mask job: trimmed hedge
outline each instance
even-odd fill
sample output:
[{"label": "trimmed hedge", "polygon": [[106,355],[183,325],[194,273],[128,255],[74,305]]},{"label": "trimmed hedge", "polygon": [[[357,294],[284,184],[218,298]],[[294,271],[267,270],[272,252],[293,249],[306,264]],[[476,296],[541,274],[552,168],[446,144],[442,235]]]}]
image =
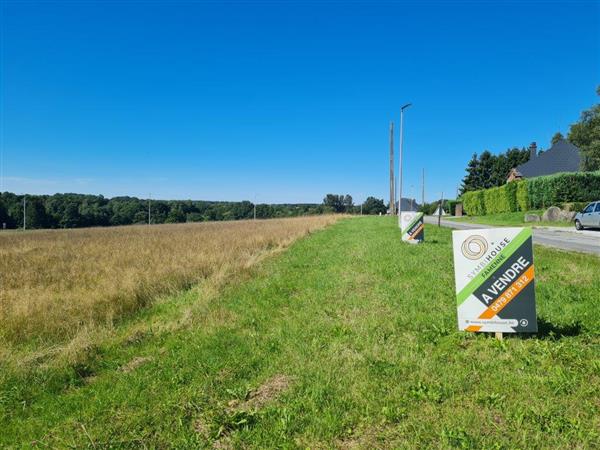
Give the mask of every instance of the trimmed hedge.
[{"label": "trimmed hedge", "polygon": [[525,211],[553,206],[560,206],[567,203],[575,203],[574,207],[578,207],[580,203],[584,203],[600,199],[600,171],[594,172],[584,172],[562,173],[546,176],[537,177],[508,183],[502,186],[483,190],[466,192],[462,197],[464,210],[466,214],[475,216],[508,212]]},{"label": "trimmed hedge", "polygon": [[534,209],[547,207],[561,203],[570,202],[587,202],[600,199],[600,171],[594,172],[585,172],[563,173],[533,178],[527,180],[530,207]]},{"label": "trimmed hedge", "polygon": [[528,191],[528,182],[524,180],[517,183],[516,198],[519,210],[524,212],[531,210],[530,205]]},{"label": "trimmed hedge", "polygon": [[463,196],[463,207],[465,212],[470,215],[482,215],[518,211],[517,190],[521,182],[511,182],[499,187],[492,188],[485,190],[467,192]]},{"label": "trimmed hedge", "polygon": [[462,197],[463,203],[463,208],[465,212],[469,215],[485,215],[486,213],[485,207],[484,190],[480,190],[476,191],[472,191],[464,193]]}]

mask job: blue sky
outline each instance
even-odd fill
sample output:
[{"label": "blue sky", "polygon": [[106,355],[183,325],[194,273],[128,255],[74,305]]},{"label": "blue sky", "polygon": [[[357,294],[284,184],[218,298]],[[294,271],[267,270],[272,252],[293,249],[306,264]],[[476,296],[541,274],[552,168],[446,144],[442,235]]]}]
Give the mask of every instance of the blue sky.
[{"label": "blue sky", "polygon": [[598,2],[317,2],[42,2],[2,2],[1,108],[2,134],[2,190],[33,193],[76,192],[175,199],[242,200],[265,202],[320,202],[327,192],[349,193],[359,202],[369,195],[388,199],[388,130],[390,119],[399,122],[399,107],[409,101],[415,105],[405,115],[405,194],[420,197],[421,169],[426,168],[426,199],[454,195],[471,154],[488,149],[494,153],[535,141],[545,149],[554,131],[566,133],[581,111],[598,101],[594,90],[600,82],[600,8]]}]

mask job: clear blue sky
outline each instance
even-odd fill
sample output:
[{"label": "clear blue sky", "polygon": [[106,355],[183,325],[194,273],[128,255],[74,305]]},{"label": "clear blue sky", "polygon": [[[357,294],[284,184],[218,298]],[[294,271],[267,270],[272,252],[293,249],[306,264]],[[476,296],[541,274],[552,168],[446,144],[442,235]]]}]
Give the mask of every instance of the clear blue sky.
[{"label": "clear blue sky", "polygon": [[566,133],[581,111],[596,102],[595,88],[600,82],[600,11],[599,2],[389,2],[385,3],[299,2],[220,3],[216,2],[10,2],[2,1],[2,189],[20,193],[76,192],[175,199],[254,200],[261,202],[320,202],[326,193],[349,193],[359,202],[370,194],[388,200],[388,130],[390,119],[399,122],[399,106],[408,101],[415,105],[407,111],[405,126],[405,194],[420,197],[421,168],[426,170],[426,199],[454,195],[472,153],[488,149],[494,153],[535,141],[545,149],[554,131]]}]

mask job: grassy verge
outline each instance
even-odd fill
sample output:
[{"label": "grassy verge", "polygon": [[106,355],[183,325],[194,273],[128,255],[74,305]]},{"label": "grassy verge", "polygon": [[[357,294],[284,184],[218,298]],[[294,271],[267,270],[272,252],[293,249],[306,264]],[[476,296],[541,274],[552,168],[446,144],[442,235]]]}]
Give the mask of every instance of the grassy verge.
[{"label": "grassy verge", "polygon": [[213,283],[218,285],[229,274],[242,272],[271,253],[284,249],[295,240],[336,221],[341,216],[329,215],[267,220],[130,226],[65,230],[43,230],[0,235],[0,362],[10,359],[19,363],[27,359],[44,357],[74,359],[105,335],[109,335],[120,322],[150,305],[158,298],[175,294],[202,282],[205,287]]},{"label": "grassy verge", "polygon": [[450,229],[426,227],[426,243],[415,247],[400,243],[394,217],[347,219],[295,243],[285,252],[262,262],[218,291],[208,294],[199,288],[160,302],[145,310],[121,332],[123,337],[97,347],[86,363],[51,373],[41,367],[25,377],[3,371],[0,396],[0,447],[48,446],[52,447],[187,448],[201,447],[300,448],[449,448],[592,448],[599,444],[600,328],[599,310],[600,258],[584,255],[572,255],[536,246],[538,309],[541,331],[536,337],[516,336],[500,341],[481,335],[456,332]]},{"label": "grassy verge", "polygon": [[[574,227],[573,222],[559,221],[548,221],[532,222],[528,223],[524,222],[525,212],[510,212],[506,213],[494,214],[482,216],[468,216],[447,218],[447,220],[462,222],[474,223],[487,225],[504,226],[522,226],[524,225],[537,227],[538,226],[547,226]],[[527,212],[533,214],[542,215],[544,211],[542,210],[535,210]]]}]

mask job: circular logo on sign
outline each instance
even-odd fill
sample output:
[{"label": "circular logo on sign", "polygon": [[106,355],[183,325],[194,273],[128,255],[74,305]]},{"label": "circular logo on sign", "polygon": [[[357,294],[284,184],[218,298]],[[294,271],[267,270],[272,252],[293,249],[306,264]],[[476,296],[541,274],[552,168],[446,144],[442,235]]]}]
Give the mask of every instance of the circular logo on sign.
[{"label": "circular logo on sign", "polygon": [[528,320],[526,319],[521,319],[519,323],[521,325],[519,326],[526,327],[528,324]]},{"label": "circular logo on sign", "polygon": [[462,252],[465,257],[472,260],[476,260],[482,257],[486,252],[488,248],[488,244],[485,238],[479,235],[474,235],[467,238],[463,243],[461,249]]}]

